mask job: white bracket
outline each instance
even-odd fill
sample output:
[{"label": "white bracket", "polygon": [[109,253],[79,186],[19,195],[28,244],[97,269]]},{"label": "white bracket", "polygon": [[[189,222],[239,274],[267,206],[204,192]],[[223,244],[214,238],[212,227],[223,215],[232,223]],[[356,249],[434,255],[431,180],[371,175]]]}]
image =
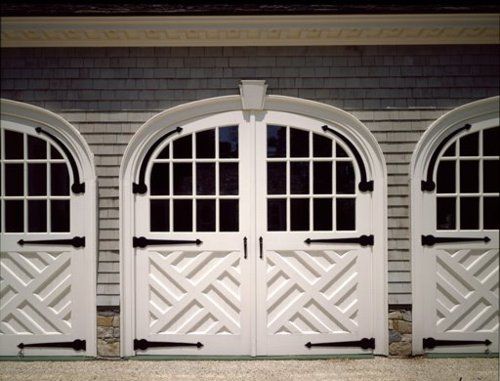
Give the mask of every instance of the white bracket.
[{"label": "white bracket", "polygon": [[241,98],[242,102],[242,106],[243,110],[264,110],[265,98],[267,89],[267,85],[265,80],[242,80],[239,85]]}]

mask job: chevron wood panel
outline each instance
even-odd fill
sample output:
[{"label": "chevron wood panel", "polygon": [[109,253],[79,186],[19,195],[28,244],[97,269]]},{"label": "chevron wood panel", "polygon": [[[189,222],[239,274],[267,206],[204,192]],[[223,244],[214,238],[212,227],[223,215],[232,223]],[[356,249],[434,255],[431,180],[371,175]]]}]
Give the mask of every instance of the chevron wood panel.
[{"label": "chevron wood panel", "polygon": [[25,335],[66,334],[71,333],[72,325],[72,294],[71,253],[63,252],[1,252],[0,269],[0,334],[21,334]]}]

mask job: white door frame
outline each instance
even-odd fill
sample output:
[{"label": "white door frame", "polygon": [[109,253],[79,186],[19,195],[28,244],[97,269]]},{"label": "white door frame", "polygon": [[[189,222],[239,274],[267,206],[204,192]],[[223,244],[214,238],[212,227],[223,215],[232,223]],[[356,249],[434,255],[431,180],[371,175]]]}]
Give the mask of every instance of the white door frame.
[{"label": "white door frame", "polygon": [[372,195],[373,201],[373,234],[377,237],[373,249],[374,256],[373,265],[374,282],[372,288],[374,335],[377,344],[374,353],[384,355],[388,352],[387,305],[387,173],[383,154],[376,140],[367,127],[352,115],[332,106],[308,100],[284,96],[266,95],[256,85],[256,91],[246,91],[243,85],[242,95],[223,96],[188,103],[171,108],[152,117],[138,130],[131,140],[123,156],[120,171],[120,274],[121,290],[120,294],[121,310],[121,355],[125,357],[134,355],[133,344],[135,337],[135,289],[133,249],[131,240],[135,218],[134,203],[134,195],[132,191],[132,183],[136,181],[138,169],[147,150],[157,139],[159,135],[173,129],[189,120],[227,111],[244,110],[244,115],[250,120],[255,118],[255,110],[265,111],[270,110],[279,111],[308,116],[336,126],[344,132],[358,149],[367,167],[367,172],[376,182]]},{"label": "white door frame", "polygon": [[85,236],[85,246],[82,253],[85,258],[85,267],[77,277],[85,283],[86,295],[77,295],[79,304],[84,304],[83,310],[87,313],[86,322],[84,329],[86,344],[85,356],[97,356],[97,327],[96,316],[97,312],[96,297],[96,290],[97,276],[96,272],[97,250],[97,180],[94,162],[94,156],[85,140],[76,128],[60,116],[47,110],[33,105],[5,99],[0,99],[0,103],[2,119],[13,121],[17,123],[40,126],[50,131],[60,139],[73,155],[78,169],[82,176],[81,182],[85,182],[85,193],[79,197],[84,197],[85,210],[81,210],[81,215],[84,220],[84,231],[79,234]]},{"label": "white door frame", "polygon": [[411,248],[412,268],[413,331],[412,350],[414,355],[424,353],[422,340],[425,336],[424,329],[425,312],[428,307],[425,303],[425,294],[426,270],[423,255],[424,248],[421,243],[421,235],[429,234],[425,227],[432,227],[434,220],[423,216],[423,194],[421,190],[421,181],[425,179],[425,174],[430,158],[443,139],[467,123],[472,124],[480,122],[493,126],[499,124],[499,104],[500,98],[496,96],[463,105],[445,114],[432,123],[423,135],[416,147],[412,157],[410,173],[410,184],[411,205],[410,209],[411,225]]}]

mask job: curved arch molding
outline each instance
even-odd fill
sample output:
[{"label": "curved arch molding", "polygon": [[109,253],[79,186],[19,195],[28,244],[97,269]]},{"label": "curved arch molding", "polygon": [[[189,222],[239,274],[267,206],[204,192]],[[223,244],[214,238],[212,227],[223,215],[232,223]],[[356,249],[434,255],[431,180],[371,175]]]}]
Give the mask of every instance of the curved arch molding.
[{"label": "curved arch molding", "polygon": [[80,176],[76,162],[73,156],[70,151],[61,141],[61,140],[56,137],[52,134],[48,132],[40,127],[36,127],[35,130],[38,134],[42,134],[47,136],[51,138],[59,147],[65,154],[69,161],[73,175],[73,183],[71,187],[72,193],[78,194],[85,193],[85,183],[80,181]]},{"label": "curved arch molding", "polygon": [[147,166],[155,149],[166,139],[172,135],[176,133],[182,133],[182,127],[176,127],[175,129],[170,131],[162,136],[153,143],[146,153],[142,161],[140,166],[139,177],[139,183],[133,183],[132,190],[134,194],[143,194],[147,192],[147,186],[145,180]]},{"label": "curved arch molding", "polygon": [[374,180],[367,181],[367,174],[366,170],[365,165],[359,152],[350,140],[343,135],[337,131],[331,128],[326,125],[322,126],[323,131],[331,133],[337,137],[345,143],[349,148],[355,157],[360,173],[361,180],[358,185],[358,189],[363,192],[369,191],[373,191],[374,184]]}]

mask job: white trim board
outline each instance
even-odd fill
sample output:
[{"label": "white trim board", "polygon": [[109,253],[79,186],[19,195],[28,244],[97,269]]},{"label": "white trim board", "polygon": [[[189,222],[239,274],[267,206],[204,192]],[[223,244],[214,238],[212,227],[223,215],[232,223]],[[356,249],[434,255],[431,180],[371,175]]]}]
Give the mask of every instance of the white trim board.
[{"label": "white trim board", "polygon": [[2,17],[1,46],[6,48],[27,47],[87,47],[194,46],[274,46],[347,45],[431,45],[454,44],[499,44],[499,29],[498,14],[404,14],[400,15],[346,15],[210,16],[132,16],[108,17]]}]

